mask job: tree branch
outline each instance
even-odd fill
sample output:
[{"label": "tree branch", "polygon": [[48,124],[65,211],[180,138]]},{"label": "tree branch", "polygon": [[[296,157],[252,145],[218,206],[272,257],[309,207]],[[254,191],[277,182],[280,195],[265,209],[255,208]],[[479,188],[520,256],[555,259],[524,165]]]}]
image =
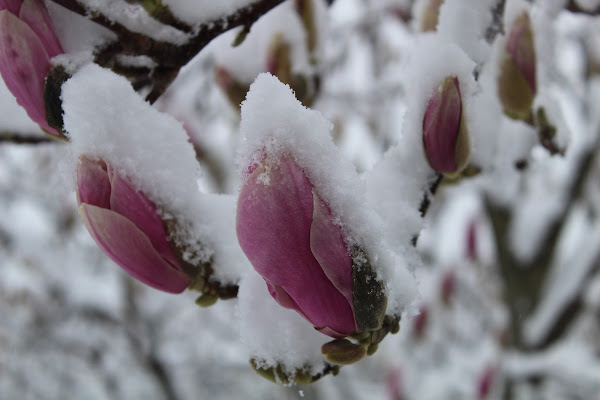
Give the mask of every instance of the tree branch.
[{"label": "tree branch", "polygon": [[19,144],[37,144],[56,143],[60,143],[60,140],[56,140],[46,136],[39,136],[35,134],[28,135],[24,135],[19,133],[13,132],[0,132],[0,143],[4,142],[8,143]]}]

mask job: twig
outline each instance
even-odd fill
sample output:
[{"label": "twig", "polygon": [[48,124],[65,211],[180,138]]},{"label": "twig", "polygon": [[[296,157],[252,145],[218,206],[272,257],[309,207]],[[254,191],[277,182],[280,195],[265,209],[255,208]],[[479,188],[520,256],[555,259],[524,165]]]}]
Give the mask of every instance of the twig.
[{"label": "twig", "polygon": [[14,132],[0,132],[0,143],[4,142],[8,143],[19,144],[35,144],[58,143],[63,143],[59,140],[55,140],[49,137],[43,136],[37,136],[36,134],[26,135],[21,134]]},{"label": "twig", "polygon": [[164,92],[176,76],[181,68],[185,65],[210,42],[219,35],[233,28],[240,26],[249,27],[270,10],[285,0],[260,0],[241,8],[229,15],[214,21],[205,22],[199,26],[194,36],[186,44],[181,45],[155,40],[137,32],[132,31],[125,26],[111,20],[96,10],[92,11],[86,9],[75,0],[50,0],[105,27],[117,34],[118,40],[112,43],[100,51],[96,56],[96,62],[101,65],[111,67],[115,62],[117,55],[148,56],[159,65],[150,74],[152,89],[147,97],[147,101],[154,102]]}]

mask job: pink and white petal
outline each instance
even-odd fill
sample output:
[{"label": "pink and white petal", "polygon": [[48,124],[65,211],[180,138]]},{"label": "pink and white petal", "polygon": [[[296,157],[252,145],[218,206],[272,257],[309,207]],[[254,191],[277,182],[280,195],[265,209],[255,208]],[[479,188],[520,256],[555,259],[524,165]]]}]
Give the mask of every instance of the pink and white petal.
[{"label": "pink and white petal", "polygon": [[315,326],[331,326],[338,331],[346,333],[354,332],[353,312],[347,301],[326,276],[310,249],[310,233],[313,211],[312,186],[303,172],[294,161],[284,157],[277,165],[271,165],[268,170],[263,166],[256,168],[250,175],[242,188],[238,201],[237,230],[238,239],[241,247],[257,272],[275,286],[280,286],[298,306],[297,310],[302,314]]},{"label": "pink and white petal", "polygon": [[167,239],[167,235],[161,217],[158,215],[156,206],[140,191],[136,190],[128,180],[124,178],[115,170],[109,167],[109,177],[112,188],[110,200],[110,208],[114,211],[124,216],[135,224],[148,238],[158,253],[175,267],[179,268],[180,264],[175,255]]},{"label": "pink and white petal", "polygon": [[44,99],[45,79],[50,67],[50,60],[42,43],[36,34],[29,26],[7,10],[2,10],[0,14],[0,73],[7,87],[16,98],[18,103],[25,108],[30,118],[48,132],[58,136],[58,132],[47,124]]},{"label": "pink and white petal", "polygon": [[351,306],[353,303],[353,289],[352,272],[353,262],[345,243],[340,226],[334,224],[332,215],[327,205],[326,205],[315,192],[314,197],[314,210],[310,236],[310,246],[313,254],[319,263],[325,274],[332,283],[343,295]]},{"label": "pink and white petal", "polygon": [[332,329],[326,326],[321,328],[315,327],[316,330],[324,334],[337,339],[338,338],[343,338],[347,336],[347,334],[343,334],[339,333]]},{"label": "pink and white petal", "polygon": [[183,273],[174,268],[162,258],[154,248],[147,236],[125,217],[112,211],[83,203],[79,206],[79,212],[90,234],[102,250],[116,263],[132,276],[141,282],[156,289],[171,293],[180,293],[187,288],[190,282],[189,278]]},{"label": "pink and white petal", "polygon": [[104,208],[110,209],[110,201],[111,187],[110,183],[104,162],[91,159],[85,156],[81,156],[77,169],[77,196],[78,204],[85,203]]},{"label": "pink and white petal", "polygon": [[64,53],[63,49],[55,33],[54,28],[46,7],[42,0],[24,0],[20,9],[19,16],[20,19],[28,24],[40,39],[50,58],[51,58]]},{"label": "pink and white petal", "polygon": [[19,14],[19,11],[23,2],[23,0],[0,0],[0,11],[3,10],[7,10],[9,11],[16,16],[20,15]]}]

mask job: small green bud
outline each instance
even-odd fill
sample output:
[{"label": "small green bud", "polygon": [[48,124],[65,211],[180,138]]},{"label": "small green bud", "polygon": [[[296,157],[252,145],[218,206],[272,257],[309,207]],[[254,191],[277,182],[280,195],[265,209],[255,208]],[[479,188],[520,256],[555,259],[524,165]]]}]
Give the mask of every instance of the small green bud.
[{"label": "small green bud", "polygon": [[341,365],[349,365],[359,361],[366,356],[366,351],[363,346],[353,343],[346,339],[337,339],[323,345],[321,351],[325,359],[332,364]]}]

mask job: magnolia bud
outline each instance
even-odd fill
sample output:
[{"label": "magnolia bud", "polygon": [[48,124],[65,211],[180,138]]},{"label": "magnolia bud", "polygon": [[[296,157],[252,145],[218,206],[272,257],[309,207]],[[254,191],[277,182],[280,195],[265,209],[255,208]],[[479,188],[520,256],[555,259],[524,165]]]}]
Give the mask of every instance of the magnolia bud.
[{"label": "magnolia bud", "polygon": [[56,36],[46,8],[42,0],[0,1],[0,73],[7,87],[16,98],[17,102],[24,108],[31,119],[39,125],[46,132],[52,136],[59,137],[60,133],[46,122],[46,113],[44,101],[45,80],[50,68],[50,59],[55,56],[64,53]]},{"label": "magnolia bud", "polygon": [[502,56],[498,81],[499,98],[504,108],[504,112],[509,116],[516,119],[530,119],[531,109],[537,91],[536,77],[536,56],[534,42],[533,31],[528,13],[524,12],[514,22],[509,32],[504,51]]},{"label": "magnolia bud", "polygon": [[440,9],[442,4],[444,0],[427,0],[427,4],[423,11],[421,19],[421,29],[423,32],[430,31],[435,31],[437,27],[438,23]]},{"label": "magnolia bud", "polygon": [[180,293],[188,287],[190,280],[184,272],[170,245],[161,219],[154,204],[141,192],[135,189],[130,182],[103,161],[92,160],[84,156],[80,160],[77,172],[77,196],[80,214],[90,234],[102,250],[116,263],[132,276],[141,282],[159,290],[172,293]]},{"label": "magnolia bud", "polygon": [[440,173],[451,174],[456,174],[463,170],[468,161],[470,149],[468,132],[466,127],[458,78],[454,76],[449,76],[440,84],[428,103],[423,120],[423,140],[427,158],[432,168]]},{"label": "magnolia bud", "polygon": [[323,345],[321,350],[324,357],[330,363],[337,365],[349,365],[359,361],[367,355],[367,352],[364,347],[358,344],[355,344],[346,339],[337,339]]},{"label": "magnolia bud", "polygon": [[359,331],[380,329],[387,303],[382,282],[378,281],[365,253],[356,247],[351,253],[345,241],[341,227],[335,223],[330,208],[321,198],[304,172],[290,156],[285,157],[250,168],[251,172],[243,186],[238,200],[237,233],[240,246],[257,272],[263,277],[272,296],[283,307],[293,309],[314,325],[317,330],[334,338],[340,338]]}]

